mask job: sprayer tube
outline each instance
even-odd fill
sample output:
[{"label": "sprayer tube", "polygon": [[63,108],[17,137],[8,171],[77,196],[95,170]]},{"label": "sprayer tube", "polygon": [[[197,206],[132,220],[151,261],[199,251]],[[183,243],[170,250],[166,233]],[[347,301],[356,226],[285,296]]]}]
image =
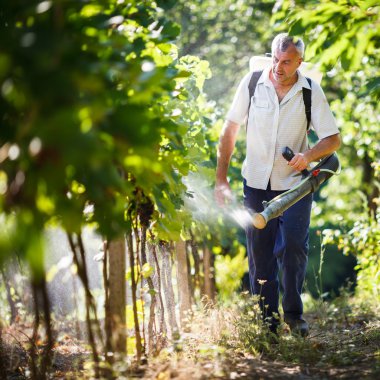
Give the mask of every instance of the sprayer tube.
[{"label": "sprayer tube", "polygon": [[299,200],[308,194],[317,190],[322,183],[323,183],[340,169],[339,159],[335,153],[321,161],[321,163],[317,165],[319,171],[314,175],[310,176],[293,189],[282,194],[281,194],[266,204],[263,212],[254,214],[252,222],[255,227],[261,229],[265,227],[268,221],[281,215],[285,211]]},{"label": "sprayer tube", "polygon": [[[270,205],[264,209],[264,211],[260,213],[265,219],[265,226],[268,221],[275,218],[279,216],[287,209],[293,205],[298,201],[308,194],[312,192],[313,188],[311,182],[308,180],[303,183],[303,184],[293,191],[287,193],[284,197],[278,196],[277,199],[271,201]],[[261,228],[258,225],[257,228]]]}]

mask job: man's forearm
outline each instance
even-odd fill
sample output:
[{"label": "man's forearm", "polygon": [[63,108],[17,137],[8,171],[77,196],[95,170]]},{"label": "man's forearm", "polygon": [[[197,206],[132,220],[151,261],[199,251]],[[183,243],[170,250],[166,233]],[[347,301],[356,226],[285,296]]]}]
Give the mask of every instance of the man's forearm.
[{"label": "man's forearm", "polygon": [[216,182],[222,182],[226,181],[228,169],[230,161],[235,145],[236,140],[239,130],[240,126],[233,122],[227,120],[224,125],[220,138],[219,143],[217,155],[217,159]]},{"label": "man's forearm", "polygon": [[307,168],[309,163],[316,161],[333,153],[339,148],[340,144],[340,134],[336,134],[325,138],[319,141],[313,148],[302,153],[296,153],[292,160],[288,163],[292,168],[296,170],[301,171]]},{"label": "man's forearm", "polygon": [[337,150],[340,146],[340,134],[336,134],[325,138],[321,140],[311,149],[305,152],[304,154],[306,157],[308,162],[318,161],[318,160],[331,154]]}]

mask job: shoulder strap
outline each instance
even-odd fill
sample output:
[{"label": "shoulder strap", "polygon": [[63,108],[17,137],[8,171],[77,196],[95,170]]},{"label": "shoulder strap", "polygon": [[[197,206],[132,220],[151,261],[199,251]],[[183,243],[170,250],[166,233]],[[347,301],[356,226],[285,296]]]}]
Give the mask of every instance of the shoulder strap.
[{"label": "shoulder strap", "polygon": [[252,74],[249,84],[248,83],[249,97],[248,114],[247,118],[246,129],[248,124],[249,114],[251,104],[251,100],[255,92],[255,91],[257,84],[257,83],[263,72],[263,70],[258,70],[260,71],[254,71]]},{"label": "shoulder strap", "polygon": [[[305,110],[307,122],[307,131],[309,131],[310,124],[311,120],[311,89],[308,89],[304,87],[302,88],[303,94],[303,99],[305,107]],[[306,78],[311,88],[311,79],[307,77]]]},{"label": "shoulder strap", "polygon": [[250,107],[251,99],[255,92],[255,91],[257,84],[257,83],[263,72],[263,70],[259,70],[261,71],[255,71],[253,72],[248,86],[249,92],[249,109]]}]

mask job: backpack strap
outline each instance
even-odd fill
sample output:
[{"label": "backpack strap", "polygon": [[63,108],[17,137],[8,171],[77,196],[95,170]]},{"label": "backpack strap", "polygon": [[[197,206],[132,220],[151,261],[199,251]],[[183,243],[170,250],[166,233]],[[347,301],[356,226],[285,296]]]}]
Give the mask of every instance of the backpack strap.
[{"label": "backpack strap", "polygon": [[[311,121],[311,89],[310,89],[303,87],[302,89],[303,95],[303,99],[305,107],[305,110],[307,122],[307,131],[309,131],[309,129]],[[306,78],[311,88],[311,79],[307,77]]]},{"label": "backpack strap", "polygon": [[249,103],[248,110],[250,109],[251,101],[252,98],[255,92],[256,87],[259,79],[261,76],[263,72],[263,70],[259,70],[261,71],[255,71],[253,72],[248,86],[249,92]]},{"label": "backpack strap", "polygon": [[248,117],[247,115],[247,119],[246,128],[247,130],[249,115],[249,113],[251,105],[251,100],[255,92],[256,87],[259,79],[261,76],[263,72],[263,70],[259,70],[261,71],[255,71],[253,72],[248,86],[249,94]]}]

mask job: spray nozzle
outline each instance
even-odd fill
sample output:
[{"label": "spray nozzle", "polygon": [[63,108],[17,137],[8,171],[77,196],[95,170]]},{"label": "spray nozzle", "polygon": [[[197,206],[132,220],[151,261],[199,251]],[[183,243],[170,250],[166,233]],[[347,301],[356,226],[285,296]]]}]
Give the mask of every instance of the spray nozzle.
[{"label": "spray nozzle", "polygon": [[267,219],[265,217],[262,213],[254,213],[252,217],[252,223],[254,227],[258,229],[262,229],[266,227],[267,223]]}]

